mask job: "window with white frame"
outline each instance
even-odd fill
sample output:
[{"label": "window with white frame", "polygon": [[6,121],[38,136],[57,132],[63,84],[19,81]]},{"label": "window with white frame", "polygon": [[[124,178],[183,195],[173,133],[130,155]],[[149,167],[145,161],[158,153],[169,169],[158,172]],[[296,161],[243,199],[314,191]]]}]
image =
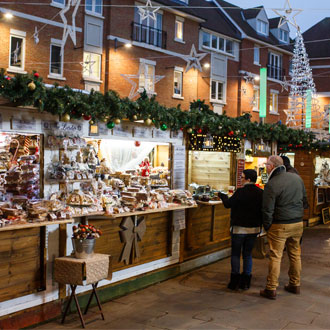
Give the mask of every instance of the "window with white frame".
[{"label": "window with white frame", "polygon": [[93,80],[100,80],[101,76],[101,55],[93,53],[88,52],[84,52],[83,73],[83,77],[85,78],[89,78]]},{"label": "window with white frame", "polygon": [[288,31],[287,31],[280,29],[280,40],[284,42],[288,43],[289,39],[289,35]]},{"label": "window with white frame", "polygon": [[254,64],[255,64],[259,65],[260,63],[260,47],[256,45],[254,47]]},{"label": "window with white frame", "polygon": [[51,5],[57,7],[63,8],[65,5],[65,0],[52,0]]},{"label": "window with white frame", "polygon": [[268,24],[265,22],[261,20],[257,20],[257,32],[261,33],[262,34],[268,35]]},{"label": "window with white frame", "polygon": [[279,91],[275,90],[271,90],[270,92],[269,107],[269,112],[272,113],[278,113],[278,99]]},{"label": "window with white frame", "polygon": [[202,38],[202,46],[203,48],[207,48],[213,50],[225,52],[231,54],[235,53],[234,52],[234,42],[231,40],[203,31]]},{"label": "window with white frame", "polygon": [[102,15],[102,0],[86,0],[85,5],[85,11],[88,13],[96,14],[98,15]]},{"label": "window with white frame", "polygon": [[252,98],[253,111],[259,111],[259,103],[260,97],[259,88],[258,86],[254,86],[253,89],[253,100]]},{"label": "window with white frame", "polygon": [[278,54],[272,53],[270,52],[268,55],[268,68],[267,73],[268,77],[273,78],[279,80],[281,80],[283,76],[282,63],[282,56]]},{"label": "window with white frame", "polygon": [[211,101],[223,101],[224,99],[224,83],[220,81],[212,80],[211,81],[211,93],[210,97]]},{"label": "window with white frame", "polygon": [[180,17],[176,17],[175,24],[175,41],[183,42],[183,38],[184,24],[184,19]]},{"label": "window with white frame", "polygon": [[155,68],[156,62],[142,59],[140,61],[140,65],[139,86],[139,90],[143,91],[144,89],[148,93],[154,93],[155,91]]},{"label": "window with white frame", "polygon": [[50,48],[50,75],[53,76],[58,77],[62,77],[63,75],[63,60],[61,54],[61,45],[58,43],[51,43]]},{"label": "window with white frame", "polygon": [[174,71],[174,75],[173,96],[175,97],[182,97],[182,93],[183,75],[183,68],[175,67]]},{"label": "window with white frame", "polygon": [[25,59],[25,42],[26,32],[11,29],[10,33],[10,50],[9,65],[9,69],[22,71],[23,69],[24,71]]}]

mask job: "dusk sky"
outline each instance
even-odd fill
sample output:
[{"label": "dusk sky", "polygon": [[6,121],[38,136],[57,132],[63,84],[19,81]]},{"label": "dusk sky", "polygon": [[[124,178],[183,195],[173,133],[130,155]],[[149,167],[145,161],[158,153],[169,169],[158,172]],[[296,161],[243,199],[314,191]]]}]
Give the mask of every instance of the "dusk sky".
[{"label": "dusk sky", "polygon": [[[301,28],[302,32],[306,31],[309,28],[319,21],[326,17],[330,17],[330,0],[316,0],[312,1],[308,0],[290,0],[291,7],[294,9],[303,9],[303,12],[296,16],[296,20]],[[270,9],[275,8],[283,8],[286,0],[228,0],[229,2],[234,4],[243,8],[249,8],[258,6],[263,5],[267,12],[268,18],[276,17],[276,14]],[[291,37],[295,37],[295,34],[291,32],[295,29],[290,25]]]}]

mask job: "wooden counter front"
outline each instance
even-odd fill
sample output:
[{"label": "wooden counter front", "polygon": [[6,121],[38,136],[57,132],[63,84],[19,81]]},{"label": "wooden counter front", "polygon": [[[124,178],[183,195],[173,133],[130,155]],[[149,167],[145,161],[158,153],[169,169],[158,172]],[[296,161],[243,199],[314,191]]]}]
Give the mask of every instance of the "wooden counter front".
[{"label": "wooden counter front", "polygon": [[224,249],[230,246],[230,209],[225,209],[222,202],[199,202],[199,207],[195,209],[191,209],[187,210],[186,229],[183,237],[184,239],[181,246],[181,252],[183,252],[183,261]]}]

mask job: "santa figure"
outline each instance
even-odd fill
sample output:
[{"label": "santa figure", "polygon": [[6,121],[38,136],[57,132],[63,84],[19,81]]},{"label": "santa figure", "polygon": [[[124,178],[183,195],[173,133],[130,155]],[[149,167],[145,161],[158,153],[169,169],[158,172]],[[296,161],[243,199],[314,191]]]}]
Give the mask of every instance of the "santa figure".
[{"label": "santa figure", "polygon": [[148,177],[150,174],[150,166],[149,159],[147,156],[141,163],[140,165],[141,169],[141,176],[146,177]]}]

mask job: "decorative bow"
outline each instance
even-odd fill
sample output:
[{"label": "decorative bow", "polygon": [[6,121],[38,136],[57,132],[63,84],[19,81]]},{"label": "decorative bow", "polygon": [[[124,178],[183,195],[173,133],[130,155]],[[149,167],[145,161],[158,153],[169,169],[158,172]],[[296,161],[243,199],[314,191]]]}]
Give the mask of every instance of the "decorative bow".
[{"label": "decorative bow", "polygon": [[126,265],[128,265],[132,255],[132,261],[140,257],[140,253],[138,243],[138,241],[141,241],[145,233],[146,229],[146,225],[145,218],[143,217],[131,216],[133,217],[125,217],[119,226],[123,229],[120,233],[121,241],[125,244],[121,256],[120,261],[124,261]]}]

